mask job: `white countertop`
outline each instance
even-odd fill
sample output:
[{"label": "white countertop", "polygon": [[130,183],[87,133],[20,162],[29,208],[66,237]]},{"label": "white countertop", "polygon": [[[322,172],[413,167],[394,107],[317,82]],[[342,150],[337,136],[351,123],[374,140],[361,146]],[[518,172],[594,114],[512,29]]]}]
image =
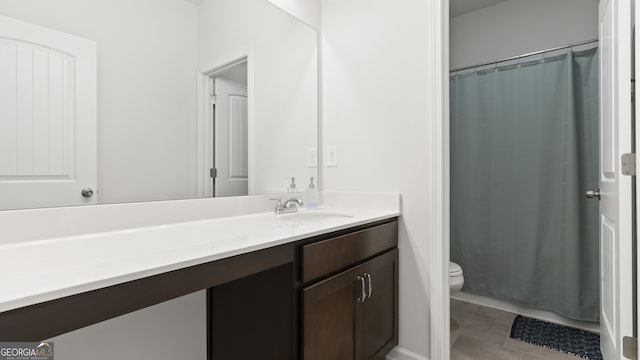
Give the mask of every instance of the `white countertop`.
[{"label": "white countertop", "polygon": [[0,245],[0,312],[114,285],[158,274],[275,246],[400,215],[398,210],[340,208],[325,208],[325,210],[350,212],[354,217],[334,217],[307,221],[285,220],[272,212],[152,226]]}]

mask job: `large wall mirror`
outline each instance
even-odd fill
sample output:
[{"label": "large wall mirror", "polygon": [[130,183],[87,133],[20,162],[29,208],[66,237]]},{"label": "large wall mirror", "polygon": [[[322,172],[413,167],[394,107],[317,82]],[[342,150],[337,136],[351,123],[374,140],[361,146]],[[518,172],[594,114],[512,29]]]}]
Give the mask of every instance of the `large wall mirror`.
[{"label": "large wall mirror", "polygon": [[266,0],[0,0],[0,183],[0,210],[261,194],[284,192],[292,176],[303,189],[317,174],[317,34],[315,30]]}]

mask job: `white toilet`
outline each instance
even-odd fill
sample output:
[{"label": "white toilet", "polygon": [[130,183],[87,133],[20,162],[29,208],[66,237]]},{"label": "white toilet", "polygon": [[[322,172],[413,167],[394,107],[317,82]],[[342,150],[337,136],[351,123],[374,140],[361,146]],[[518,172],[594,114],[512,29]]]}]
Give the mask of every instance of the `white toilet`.
[{"label": "white toilet", "polygon": [[[455,263],[450,261],[449,264],[449,277],[450,293],[458,292],[462,287],[464,282],[463,273],[461,266]],[[457,321],[452,317],[450,319],[450,344],[452,347],[461,332],[461,329]]]},{"label": "white toilet", "polygon": [[455,263],[450,261],[449,264],[449,277],[450,293],[458,292],[462,287],[464,282],[463,271],[459,265]]}]

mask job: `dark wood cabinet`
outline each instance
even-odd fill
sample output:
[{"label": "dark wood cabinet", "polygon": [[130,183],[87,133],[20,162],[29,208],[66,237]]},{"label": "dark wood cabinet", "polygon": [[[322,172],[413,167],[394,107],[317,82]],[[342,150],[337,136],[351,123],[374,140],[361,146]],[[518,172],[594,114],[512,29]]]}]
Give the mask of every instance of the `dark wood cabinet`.
[{"label": "dark wood cabinet", "polygon": [[388,252],[365,263],[303,289],[302,299],[303,307],[303,360],[340,359],[353,359],[357,360],[382,359],[397,343],[398,276],[398,249]]},{"label": "dark wood cabinet", "polygon": [[372,281],[371,293],[362,304],[362,315],[359,321],[361,325],[359,333],[361,334],[359,344],[356,348],[356,359],[382,359],[397,344],[398,328],[398,250],[395,249],[370,261],[366,265],[365,274],[369,274]]},{"label": "dark wood cabinet", "polygon": [[[390,223],[378,228],[369,229],[370,233],[364,235],[373,236],[376,230],[383,230],[382,234],[395,227],[396,231],[387,243],[392,245],[390,249],[362,261],[357,261],[348,269],[320,281],[306,285],[302,290],[302,355],[304,360],[336,359],[347,360],[363,360],[382,359],[398,342],[398,251],[395,247],[397,243],[397,223]],[[335,262],[335,258],[331,260],[331,254],[324,254],[328,262]],[[353,239],[361,239],[363,234],[357,234]],[[365,251],[367,257],[373,255]]]},{"label": "dark wood cabinet", "polygon": [[226,359],[248,359],[282,360],[291,359],[316,360],[382,360],[398,342],[398,221],[394,219],[299,241],[293,245],[291,262],[216,286],[208,290],[208,352],[210,360]]},{"label": "dark wood cabinet", "polygon": [[343,270],[367,259],[397,247],[398,235],[397,220],[383,224],[307,244],[302,246],[302,283],[308,283],[318,280],[338,271]]},{"label": "dark wood cabinet", "polygon": [[356,304],[357,285],[355,280],[359,273],[364,272],[360,266],[303,289],[302,299],[303,335],[303,356],[304,360],[339,359],[355,359],[356,337],[356,320],[358,310]]}]

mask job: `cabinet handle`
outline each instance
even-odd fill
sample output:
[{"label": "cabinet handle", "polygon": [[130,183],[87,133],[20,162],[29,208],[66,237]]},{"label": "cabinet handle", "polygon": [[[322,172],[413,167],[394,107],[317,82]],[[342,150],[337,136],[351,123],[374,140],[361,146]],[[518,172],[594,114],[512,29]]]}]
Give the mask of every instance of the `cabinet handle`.
[{"label": "cabinet handle", "polygon": [[358,297],[357,300],[359,302],[363,302],[366,300],[365,285],[365,281],[364,277],[358,275],[356,281],[360,281],[361,289],[361,297]]},{"label": "cabinet handle", "polygon": [[370,298],[371,298],[372,292],[372,279],[370,274],[369,273],[365,273],[364,276],[367,278],[368,282],[368,293],[367,297]]}]

